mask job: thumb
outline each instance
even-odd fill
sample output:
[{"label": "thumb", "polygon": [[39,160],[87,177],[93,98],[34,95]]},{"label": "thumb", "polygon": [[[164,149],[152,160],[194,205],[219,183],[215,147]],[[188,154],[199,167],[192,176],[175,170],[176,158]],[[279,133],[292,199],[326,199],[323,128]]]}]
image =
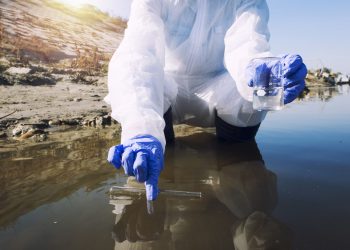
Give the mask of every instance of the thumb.
[{"label": "thumb", "polygon": [[114,146],[110,148],[108,154],[107,161],[111,164],[116,168],[118,169],[120,168],[122,164],[121,163],[121,159],[124,149],[122,144],[116,146]]}]

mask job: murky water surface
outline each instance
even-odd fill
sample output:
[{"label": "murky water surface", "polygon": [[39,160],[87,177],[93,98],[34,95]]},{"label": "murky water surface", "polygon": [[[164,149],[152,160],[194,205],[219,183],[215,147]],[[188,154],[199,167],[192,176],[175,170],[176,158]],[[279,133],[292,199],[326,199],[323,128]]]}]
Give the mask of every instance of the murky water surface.
[{"label": "murky water surface", "polygon": [[[350,249],[349,237],[350,211],[350,88],[346,85],[338,88],[313,89],[308,98],[288,106],[282,111],[269,114],[258,133],[256,143],[230,144],[218,143],[212,134],[202,133],[178,138],[176,144],[167,149],[165,169],[161,175],[160,186],[169,189],[202,192],[204,198],[178,197],[162,195],[152,204],[147,204],[143,195],[131,195],[109,196],[108,191],[112,185],[134,185],[133,180],[114,170],[105,161],[107,149],[117,142],[108,130],[63,132],[58,141],[26,146],[19,144],[13,150],[2,143],[0,158],[0,249],[218,249],[293,249],[342,250]],[[148,214],[147,206],[153,208],[153,214]]]}]

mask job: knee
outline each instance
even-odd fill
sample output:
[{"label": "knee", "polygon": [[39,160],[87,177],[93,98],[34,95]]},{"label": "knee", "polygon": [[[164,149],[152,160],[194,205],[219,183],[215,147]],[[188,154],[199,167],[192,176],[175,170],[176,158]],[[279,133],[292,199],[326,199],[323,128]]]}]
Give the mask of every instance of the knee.
[{"label": "knee", "polygon": [[215,119],[216,135],[219,140],[230,142],[241,142],[252,141],[254,140],[260,126],[260,122],[256,125],[252,126],[245,126],[241,127],[230,124],[226,122],[217,115],[217,112],[215,112]]},{"label": "knee", "polygon": [[163,117],[163,118],[165,122],[164,135],[165,135],[166,143],[169,144],[173,143],[175,139],[175,136],[173,128],[172,111],[171,107],[169,107],[169,108],[165,113]]}]

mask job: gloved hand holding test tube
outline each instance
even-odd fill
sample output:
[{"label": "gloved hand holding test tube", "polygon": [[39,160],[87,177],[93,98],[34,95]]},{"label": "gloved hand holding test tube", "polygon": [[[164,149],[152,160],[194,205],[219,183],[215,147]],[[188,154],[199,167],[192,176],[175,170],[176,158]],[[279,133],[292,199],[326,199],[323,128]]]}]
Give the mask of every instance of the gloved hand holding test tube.
[{"label": "gloved hand holding test tube", "polygon": [[251,61],[247,68],[248,82],[248,86],[253,87],[253,108],[257,110],[267,110],[269,111],[282,109],[284,105],[289,103],[296,99],[305,87],[305,77],[307,73],[307,69],[302,59],[299,55],[290,55],[288,54],[281,57],[266,57],[256,58]]}]

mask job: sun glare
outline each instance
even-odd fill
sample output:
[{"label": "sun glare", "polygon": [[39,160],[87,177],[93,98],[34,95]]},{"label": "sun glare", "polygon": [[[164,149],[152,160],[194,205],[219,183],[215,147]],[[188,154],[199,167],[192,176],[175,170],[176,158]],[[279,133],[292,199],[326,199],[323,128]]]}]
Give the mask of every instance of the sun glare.
[{"label": "sun glare", "polygon": [[77,8],[82,6],[82,5],[91,3],[91,0],[58,0],[58,2],[60,2],[66,5],[71,5],[69,6],[77,7]]}]

